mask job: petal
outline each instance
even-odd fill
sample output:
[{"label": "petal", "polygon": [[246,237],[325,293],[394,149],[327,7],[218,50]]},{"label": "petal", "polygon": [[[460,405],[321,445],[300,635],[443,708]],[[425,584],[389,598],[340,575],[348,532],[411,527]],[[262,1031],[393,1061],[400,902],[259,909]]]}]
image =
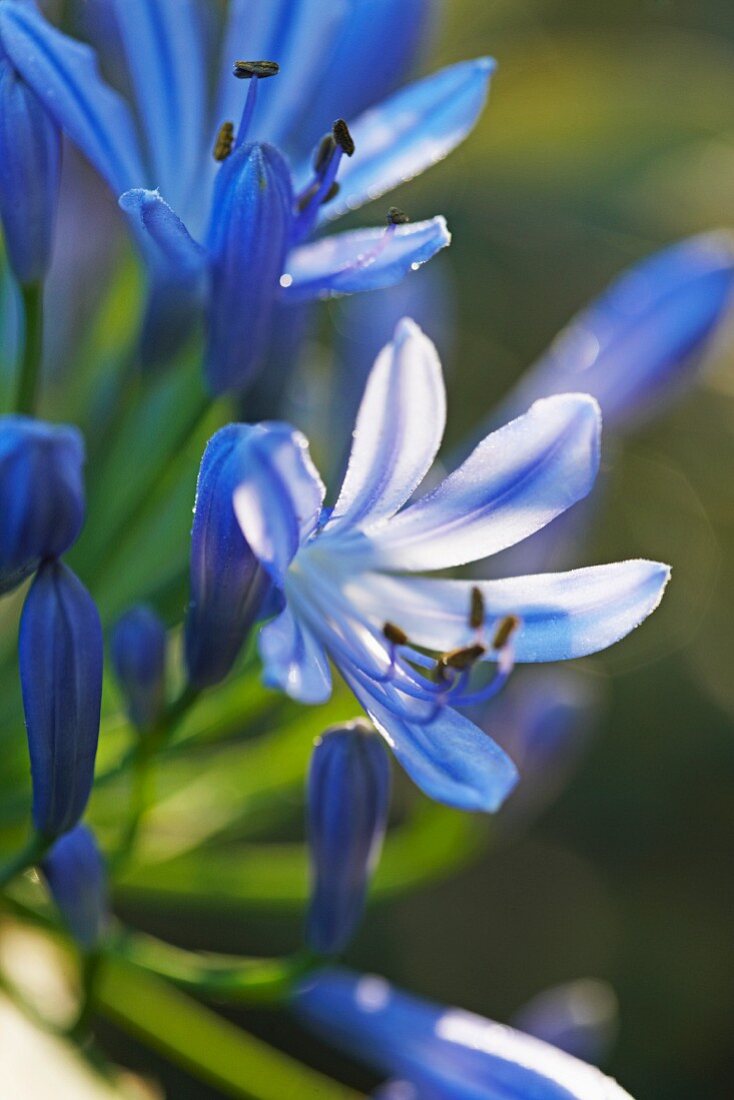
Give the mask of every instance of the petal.
[{"label": "petal", "polygon": [[708,343],[731,306],[734,287],[734,236],[720,231],[694,237],[662,250],[622,275],[595,302],[571,322],[507,400],[502,410],[523,408],[535,398],[572,390],[591,393],[600,403],[606,422],[623,425],[657,409],[662,396],[687,379],[699,364]]},{"label": "petal", "polygon": [[259,640],[259,652],[264,665],[263,681],[269,686],[282,691],[299,702],[307,704],[321,704],[330,697],[332,689],[330,668],[325,652],[310,630],[297,621],[291,610],[287,607],[277,618],[263,627]]},{"label": "petal", "polygon": [[272,145],[241,145],[223,164],[217,177],[209,239],[211,259],[207,350],[205,368],[210,389],[216,394],[243,391],[262,365],[279,291],[279,279],[283,272],[292,220],[292,195],[289,169],[281,154]]},{"label": "petal", "polygon": [[408,714],[415,710],[416,720],[398,716],[389,704],[396,701],[389,686],[376,683],[366,684],[341,668],[342,674],[367,713],[413,781],[432,799],[464,810],[495,812],[516,785],[518,773],[512,761],[493,740],[466,717],[446,707],[430,722],[420,721],[426,710],[426,703],[399,696],[399,707]]},{"label": "petal", "polygon": [[538,994],[514,1015],[513,1026],[589,1063],[597,1064],[609,1054],[618,1033],[619,1023],[619,1005],[613,989],[608,983],[591,979],[583,979],[555,986]]},{"label": "petal", "polygon": [[0,5],[0,43],[15,67],[35,92],[50,115],[80,149],[117,195],[144,182],[146,174],[143,167],[132,117],[124,100],[103,81],[97,69],[96,55],[89,47],[61,33],[48,23],[35,9],[16,0],[4,0]]},{"label": "petal", "polygon": [[381,351],[370,375],[358,415],[347,472],[336,504],[326,529],[330,532],[350,526],[375,523],[394,514],[412,494],[430,468],[440,445],[445,426],[446,400],[441,367],[434,345],[410,319],[404,319],[397,326],[393,342]]},{"label": "petal", "polygon": [[540,1040],[471,1013],[437,1005],[405,993],[378,977],[357,975],[343,970],[327,970],[305,980],[293,996],[293,1007],[298,1017],[325,1039],[384,1073],[400,1075],[418,1085],[418,1095],[445,1095],[460,1100],[584,1100],[632,1100],[615,1082],[596,1069]]},{"label": "petal", "polygon": [[414,571],[441,569],[481,559],[511,546],[539,530],[589,492],[598,473],[601,419],[596,401],[586,395],[570,394],[539,401],[525,414],[485,438],[461,466],[432,491],[394,517],[384,529],[372,533],[371,544],[364,547],[365,560],[372,565]]},{"label": "petal", "polygon": [[487,611],[486,630],[488,638],[506,615],[518,615],[522,621],[512,641],[516,661],[523,662],[557,661],[581,657],[601,650],[620,640],[641,623],[658,606],[670,576],[669,566],[647,560],[634,560],[558,573],[484,581],[437,580],[365,575],[346,588],[345,595],[376,623],[385,622],[387,612],[415,644],[438,652],[468,644],[476,634],[468,624],[472,586],[480,587]]},{"label": "petal", "polygon": [[201,161],[206,93],[203,33],[193,0],[113,0],[114,11],[124,48],[141,120],[147,138],[150,160],[156,181],[177,209],[183,210]]},{"label": "petal", "polygon": [[[321,222],[332,220],[376,198],[417,175],[449,154],[470,132],[483,109],[494,64],[491,59],[483,58],[451,66],[404,89],[349,124],[356,148],[354,156],[341,166],[339,177],[340,189],[338,196],[322,208]],[[306,183],[311,173],[305,167],[299,175],[299,182]]]},{"label": "petal", "polygon": [[136,188],[126,191],[120,198],[118,203],[127,216],[136,235],[141,242],[151,266],[160,269],[176,281],[201,274],[206,263],[206,251],[190,235],[184,224],[157,191]]},{"label": "petal", "polygon": [[281,281],[286,301],[299,301],[380,289],[392,286],[450,244],[451,237],[443,217],[439,216],[427,221],[384,229],[357,230],[324,238],[296,249],[289,254],[285,265],[286,273]]},{"label": "petal", "polygon": [[241,459],[241,468],[247,472],[234,494],[234,508],[244,538],[277,585],[282,587],[286,572],[301,543],[314,529],[319,517],[325,490],[308,452],[308,444],[304,436],[286,424],[274,422],[253,426]]},{"label": "petal", "polygon": [[[254,124],[258,137],[279,144],[310,101],[310,90],[324,71],[324,59],[338,30],[350,12],[351,4],[345,0],[270,0],[266,3],[253,4],[251,0],[232,0],[221,61],[222,76],[217,102],[217,120],[237,119],[242,112],[243,100],[242,85],[231,76],[233,60],[243,57],[267,58],[278,62],[282,69],[276,79],[267,81]],[[325,129],[333,120],[328,117],[323,124]]]}]

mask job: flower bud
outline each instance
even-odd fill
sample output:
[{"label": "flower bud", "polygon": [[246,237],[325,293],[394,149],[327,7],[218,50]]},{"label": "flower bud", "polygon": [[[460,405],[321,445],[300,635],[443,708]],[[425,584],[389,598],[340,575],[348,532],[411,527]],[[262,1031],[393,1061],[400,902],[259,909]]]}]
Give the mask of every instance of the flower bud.
[{"label": "flower bud", "polygon": [[107,879],[104,862],[92,832],[83,824],[77,826],[57,841],[42,862],[41,869],[55,903],[71,935],[84,950],[92,950],[104,935],[109,915]]},{"label": "flower bud", "polygon": [[83,523],[85,506],[82,473],[85,452],[82,438],[76,429],[64,426],[54,426],[21,416],[0,417],[0,593],[9,591],[36,569],[43,560],[60,556],[76,539]]},{"label": "flower bud", "polygon": [[28,285],[41,280],[46,273],[50,260],[59,191],[61,158],[61,133],[34,93],[6,58],[0,61],[0,209],[6,246],[11,265],[20,283]]},{"label": "flower bud", "polygon": [[84,586],[67,566],[60,562],[47,562],[41,567],[27,595],[21,617],[19,639],[19,659],[22,693],[31,762],[33,797],[33,821],[37,831],[49,838],[65,833],[78,822],[86,806],[92,786],[100,716],[103,657],[102,630],[96,606]]},{"label": "flower bud", "polygon": [[192,535],[190,570],[191,597],[186,620],[185,652],[189,681],[194,687],[200,688],[217,684],[229,673],[260,610],[269,585],[266,575],[242,534],[233,509],[234,492],[245,476],[245,441],[251,429],[245,425],[232,424],[218,431],[209,442],[203,456],[198,479]]},{"label": "flower bud", "polygon": [[147,606],[139,605],[131,609],[119,619],[112,632],[111,645],[111,657],[115,673],[125,698],[127,711],[131,722],[141,732],[153,726],[162,713],[165,700],[166,631],[162,622],[153,610]]},{"label": "flower bud", "polygon": [[316,743],[311,762],[308,783],[308,827],[312,867],[312,892],[306,932],[307,945],[318,954],[336,954],[342,951],[351,938],[361,917],[371,874],[379,858],[389,808],[390,772],[388,757],[382,739],[363,722],[358,721],[329,731]]}]

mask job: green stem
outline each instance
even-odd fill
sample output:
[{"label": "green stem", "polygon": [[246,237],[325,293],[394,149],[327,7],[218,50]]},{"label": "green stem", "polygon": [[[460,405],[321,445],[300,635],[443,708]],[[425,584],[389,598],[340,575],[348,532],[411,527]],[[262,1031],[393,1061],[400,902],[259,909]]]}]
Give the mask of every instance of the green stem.
[{"label": "green stem", "polygon": [[25,330],[23,355],[19,370],[15,407],[17,413],[33,415],[36,409],[43,347],[43,284],[38,282],[22,287],[22,296],[25,320]]},{"label": "green stem", "polygon": [[287,999],[297,981],[313,970],[321,961],[314,956],[306,953],[275,959],[259,959],[194,952],[173,946],[152,936],[139,933],[127,933],[111,946],[112,952],[138,968],[172,982],[179,987],[203,996],[249,1005],[280,1005]]},{"label": "green stem", "polygon": [[23,848],[5,864],[0,869],[0,889],[4,888],[16,877],[23,872],[34,866],[39,862],[50,847],[53,841],[34,830]]},{"label": "green stem", "polygon": [[81,970],[82,989],[80,1007],[76,1020],[68,1031],[68,1037],[81,1045],[85,1044],[89,1037],[90,1022],[94,1009],[94,997],[97,977],[103,960],[100,950],[95,950],[83,956]]}]

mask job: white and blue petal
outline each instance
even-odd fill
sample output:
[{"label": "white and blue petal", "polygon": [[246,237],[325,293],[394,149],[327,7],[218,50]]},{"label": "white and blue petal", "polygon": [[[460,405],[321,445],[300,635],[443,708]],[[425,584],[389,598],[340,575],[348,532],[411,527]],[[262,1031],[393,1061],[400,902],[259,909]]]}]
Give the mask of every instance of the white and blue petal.
[{"label": "white and blue petal", "polygon": [[119,205],[126,214],[134,232],[141,243],[150,266],[167,274],[175,281],[198,276],[203,272],[207,261],[207,251],[192,238],[185,225],[158,191],[136,188],[125,192],[119,199]]},{"label": "white and blue petal", "polygon": [[384,1073],[399,1076],[415,1084],[417,1097],[450,1097],[454,1100],[631,1100],[629,1094],[601,1071],[540,1040],[466,1011],[433,1004],[398,990],[383,979],[332,969],[307,978],[294,994],[292,1005],[299,1019],[326,1040]]},{"label": "white and blue petal", "polygon": [[325,702],[330,696],[332,691],[331,676],[328,659],[323,647],[309,628],[297,618],[288,606],[278,617],[263,627],[259,637],[259,651],[264,667],[263,680],[269,686],[284,692],[292,698],[304,704],[317,704]]},{"label": "white and blue petal", "polygon": [[206,60],[202,29],[194,0],[112,0],[114,10],[149,151],[149,159],[157,186],[161,188],[176,209],[186,212],[186,201],[201,165],[206,103]]},{"label": "white and blue petal", "polygon": [[146,183],[146,178],[132,117],[124,100],[103,81],[99,73],[95,54],[89,47],[65,35],[49,24],[35,8],[17,0],[4,0],[0,5],[0,44],[19,73],[35,92],[49,114],[86,156],[117,195],[131,188]]},{"label": "white and blue petal", "polygon": [[541,360],[530,370],[492,419],[497,424],[536,398],[569,391],[584,391],[598,399],[606,421],[623,427],[658,408],[661,399],[690,379],[731,305],[734,291],[734,237],[726,232],[713,232],[694,237],[665,248],[624,273],[595,301],[564,329]]},{"label": "white and blue petal", "polygon": [[243,534],[249,545],[276,584],[282,588],[287,570],[302,542],[312,533],[319,519],[325,491],[323,484],[310,458],[306,438],[286,423],[265,423],[252,427],[247,443],[247,454],[242,458],[243,480],[234,493],[234,509]]},{"label": "white and blue petal", "polygon": [[281,281],[286,301],[300,301],[381,289],[392,286],[450,244],[451,237],[443,217],[439,216],[423,222],[393,226],[387,229],[372,229],[351,231],[327,237],[292,250],[286,261],[286,273]]},{"label": "white and blue petal", "polygon": [[[354,156],[341,166],[339,177],[340,190],[338,195],[321,209],[321,222],[332,220],[382,195],[443,159],[467,136],[477,121],[485,103],[494,62],[487,57],[454,65],[407,87],[349,123],[356,150]],[[309,177],[309,169],[303,168],[298,181],[305,184]]]},{"label": "white and blue petal", "polygon": [[601,421],[597,403],[587,395],[569,394],[536,402],[527,413],[489,435],[457,469],[432,491],[406,508],[385,527],[370,533],[361,550],[364,565],[400,570],[419,571],[442,569],[481,559],[513,545],[545,526],[590,491],[598,471]]},{"label": "white and blue petal", "polygon": [[358,414],[347,472],[325,534],[350,527],[376,523],[391,516],[408,500],[430,469],[442,441],[446,415],[446,398],[441,366],[434,345],[410,319],[403,319],[397,326],[393,341],[381,351],[371,372]]},{"label": "white and blue petal", "polygon": [[448,707],[441,707],[431,721],[425,721],[432,703],[402,695],[388,684],[372,682],[341,667],[342,674],[372,721],[383,736],[400,763],[416,784],[431,798],[466,811],[495,812],[517,784],[518,774],[515,765],[495,741],[466,717]]},{"label": "white and blue petal", "polygon": [[609,647],[637,627],[658,606],[670,576],[669,566],[647,560],[634,560],[567,571],[487,581],[444,580],[365,575],[346,585],[345,593],[365,615],[378,624],[390,618],[406,632],[413,643],[439,652],[471,643],[477,633],[468,625],[472,587],[479,587],[484,598],[488,639],[505,616],[516,615],[522,620],[513,638],[513,652],[517,662],[550,662],[581,657]]}]

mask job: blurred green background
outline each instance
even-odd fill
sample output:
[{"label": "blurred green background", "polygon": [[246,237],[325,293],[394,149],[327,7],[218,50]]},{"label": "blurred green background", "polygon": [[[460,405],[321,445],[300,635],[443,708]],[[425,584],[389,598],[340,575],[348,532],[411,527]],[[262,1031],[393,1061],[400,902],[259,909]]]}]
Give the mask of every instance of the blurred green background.
[{"label": "blurred green background", "polygon": [[[552,807],[445,882],[407,897],[374,905],[347,962],[380,972],[417,992],[504,1020],[546,986],[582,977],[608,979],[621,999],[621,1030],[607,1067],[638,1100],[730,1100],[734,1073],[734,953],[731,935],[734,893],[734,340],[724,340],[694,392],[626,439],[605,439],[604,519],[579,551],[578,565],[639,555],[673,562],[675,579],[661,611],[635,636],[584,666],[584,675],[606,697],[606,706],[583,762]],[[490,52],[500,62],[486,113],[470,140],[447,160],[394,197],[416,220],[443,211],[455,236],[450,253],[440,260],[453,279],[457,329],[450,365],[449,442],[457,442],[513,383],[572,315],[625,267],[669,241],[734,221],[734,7],[729,0],[626,0],[593,4],[585,0],[446,0],[446,16],[424,68]],[[177,908],[129,893],[119,911],[132,922],[187,946],[249,951],[291,949],[298,938],[298,916],[275,918],[221,904]],[[325,1071],[368,1089],[374,1080],[298,1033],[282,1016],[226,1013]],[[219,1095],[172,1069],[106,1025],[99,1028],[112,1055],[159,1077],[176,1100],[202,1100]],[[117,582],[107,588],[103,613],[124,607],[151,566],[131,551],[126,559],[123,539]],[[103,481],[94,492],[84,561],[105,496]],[[150,539],[182,541],[164,510]],[[184,482],[177,514],[186,529],[191,505],[191,479]],[[189,446],[192,471],[202,447],[197,437]],[[295,799],[289,823],[297,830],[301,807]],[[384,201],[362,221],[381,221]],[[303,756],[318,717],[310,713]],[[21,752],[17,775],[28,770]],[[178,588],[170,606],[182,606]]]}]

